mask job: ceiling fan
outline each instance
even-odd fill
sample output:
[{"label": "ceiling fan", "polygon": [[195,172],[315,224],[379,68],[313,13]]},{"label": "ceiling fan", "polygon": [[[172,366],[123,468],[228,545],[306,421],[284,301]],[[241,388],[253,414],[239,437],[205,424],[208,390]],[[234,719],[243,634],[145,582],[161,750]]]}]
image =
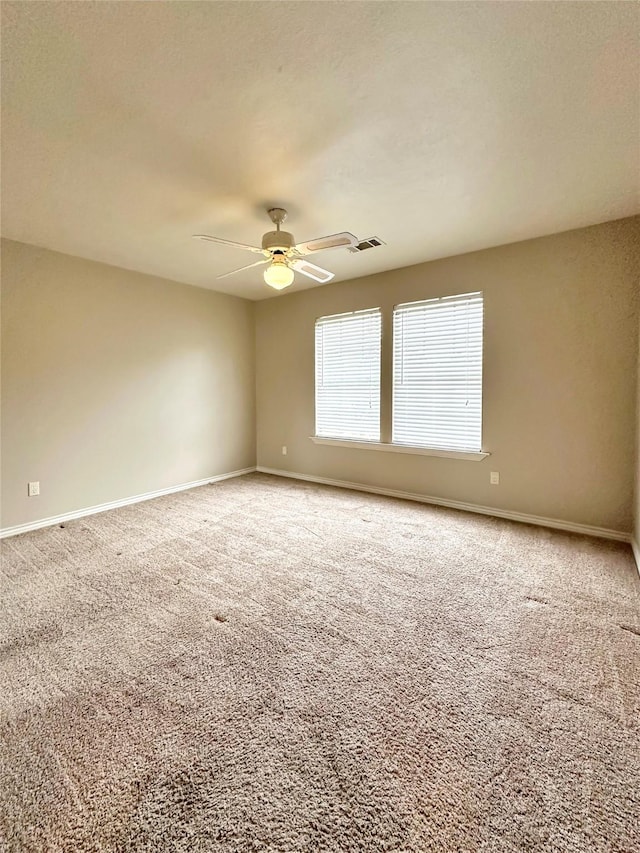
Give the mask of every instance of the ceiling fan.
[{"label": "ceiling fan", "polygon": [[275,290],[281,290],[291,285],[294,279],[294,270],[322,284],[329,282],[335,274],[305,260],[304,256],[329,249],[356,246],[358,239],[348,231],[296,244],[292,234],[279,229],[287,217],[287,211],[281,208],[271,208],[267,212],[277,230],[265,233],[262,238],[262,247],[252,246],[206,235],[192,235],[196,239],[212,242],[237,248],[263,255],[264,259],[216,277],[223,278],[254,267],[269,264],[264,271],[264,281]]}]

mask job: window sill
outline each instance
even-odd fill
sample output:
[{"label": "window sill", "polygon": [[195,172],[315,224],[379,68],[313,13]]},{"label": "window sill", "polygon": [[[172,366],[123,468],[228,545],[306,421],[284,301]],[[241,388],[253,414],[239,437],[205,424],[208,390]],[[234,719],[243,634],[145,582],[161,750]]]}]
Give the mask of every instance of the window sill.
[{"label": "window sill", "polygon": [[489,452],[481,452],[448,450],[379,442],[328,438],[311,436],[311,440],[316,444],[356,449],[374,450],[381,451],[459,459],[474,461],[481,461],[489,456]]}]

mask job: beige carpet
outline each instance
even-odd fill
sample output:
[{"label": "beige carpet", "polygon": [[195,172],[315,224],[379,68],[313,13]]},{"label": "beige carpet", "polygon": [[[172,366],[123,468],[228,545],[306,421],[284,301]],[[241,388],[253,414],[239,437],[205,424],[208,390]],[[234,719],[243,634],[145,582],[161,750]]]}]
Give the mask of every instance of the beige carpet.
[{"label": "beige carpet", "polygon": [[376,851],[626,853],[640,850],[640,585],[628,546],[400,501],[256,474],[11,538],[2,542],[0,816],[1,851],[279,851],[291,853]]}]

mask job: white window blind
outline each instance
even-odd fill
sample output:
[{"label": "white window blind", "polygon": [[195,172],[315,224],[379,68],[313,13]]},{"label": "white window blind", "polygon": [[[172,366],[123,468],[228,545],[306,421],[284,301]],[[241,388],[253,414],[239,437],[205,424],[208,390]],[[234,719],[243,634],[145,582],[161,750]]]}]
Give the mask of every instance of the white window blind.
[{"label": "white window blind", "polygon": [[315,328],[316,409],[316,435],[320,437],[380,441],[380,372],[381,316],[379,309],[370,310],[318,318]]},{"label": "white window blind", "polygon": [[394,344],[392,438],[393,443],[447,450],[480,451],[482,438],[483,295],[478,292],[395,306],[393,318]]}]

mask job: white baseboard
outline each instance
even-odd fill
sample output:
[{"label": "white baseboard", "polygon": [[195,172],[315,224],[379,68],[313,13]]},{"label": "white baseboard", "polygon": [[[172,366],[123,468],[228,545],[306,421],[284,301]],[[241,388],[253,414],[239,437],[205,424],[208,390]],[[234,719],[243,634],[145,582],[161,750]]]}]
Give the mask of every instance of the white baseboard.
[{"label": "white baseboard", "polygon": [[640,574],[640,547],[630,534],[618,531],[561,520],[531,515],[441,498],[320,477],[258,466],[238,470],[179,485],[134,496],[15,526],[0,529],[1,539],[125,506],[251,473],[256,471],[277,476],[409,500],[486,515],[603,538],[630,543]]},{"label": "white baseboard", "polygon": [[166,495],[186,490],[255,472],[255,466],[222,474],[191,482],[146,493],[77,510],[64,514],[10,527],[0,529],[0,539],[65,522],[114,509],[160,497]]},{"label": "white baseboard", "polygon": [[[436,497],[342,481],[276,469],[257,466],[257,471],[277,476],[307,481],[321,484],[393,497],[461,510],[556,529],[624,542],[631,542],[631,534],[619,531],[561,520],[542,517]],[[636,554],[636,561],[640,556],[640,550]]]},{"label": "white baseboard", "polygon": [[636,540],[632,535],[630,542],[635,560],[636,566],[638,570],[640,576],[640,546]]}]

